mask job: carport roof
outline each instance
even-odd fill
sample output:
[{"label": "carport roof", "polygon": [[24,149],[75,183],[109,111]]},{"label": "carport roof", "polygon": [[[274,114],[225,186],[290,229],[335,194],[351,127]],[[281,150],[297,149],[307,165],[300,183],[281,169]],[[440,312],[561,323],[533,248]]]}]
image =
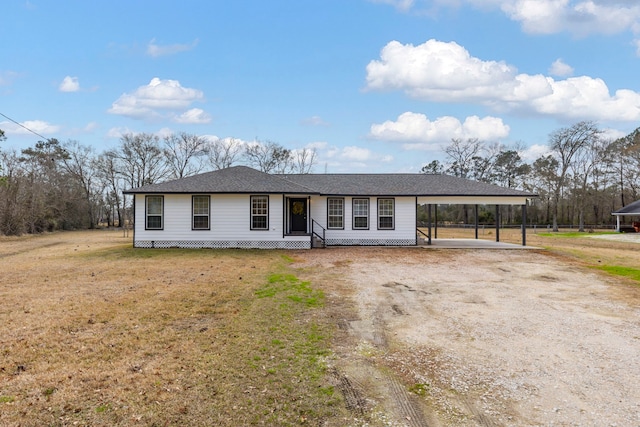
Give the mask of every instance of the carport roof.
[{"label": "carport roof", "polygon": [[126,191],[127,194],[159,194],[178,193],[182,194],[205,193],[274,193],[335,196],[470,196],[495,197],[536,197],[535,194],[447,175],[421,174],[301,174],[282,175],[269,174],[244,166],[236,166],[224,169],[157,184],[148,185]]},{"label": "carport roof", "polygon": [[618,215],[625,216],[625,215],[629,216],[640,215],[640,200],[638,200],[612,213],[612,215]]}]

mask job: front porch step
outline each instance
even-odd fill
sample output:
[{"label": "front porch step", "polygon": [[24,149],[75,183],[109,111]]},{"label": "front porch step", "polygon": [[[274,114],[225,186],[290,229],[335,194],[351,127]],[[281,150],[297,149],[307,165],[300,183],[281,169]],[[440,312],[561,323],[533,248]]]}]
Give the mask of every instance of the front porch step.
[{"label": "front porch step", "polygon": [[325,242],[321,239],[315,236],[314,236],[312,240],[312,248],[325,248]]}]

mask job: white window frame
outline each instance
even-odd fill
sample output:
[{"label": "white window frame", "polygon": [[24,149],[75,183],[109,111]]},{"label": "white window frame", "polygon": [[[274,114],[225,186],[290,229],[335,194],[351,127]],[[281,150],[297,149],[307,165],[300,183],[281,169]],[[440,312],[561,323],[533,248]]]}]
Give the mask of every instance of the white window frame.
[{"label": "white window frame", "polygon": [[[370,222],[369,220],[370,212],[370,202],[369,198],[352,198],[352,229],[357,230],[368,230]],[[357,220],[362,218],[366,218],[366,226],[356,226]]]},{"label": "white window frame", "polygon": [[[395,230],[395,199],[391,198],[380,198],[377,200],[378,214],[378,230]],[[381,226],[381,219],[388,219],[389,217],[391,220],[391,226]]]},{"label": "white window frame", "polygon": [[[250,198],[250,229],[255,230],[262,231],[269,230],[269,195],[251,195]],[[255,220],[264,217],[264,226],[256,227],[255,224]]]},{"label": "white window frame", "polygon": [[[337,229],[344,230],[344,198],[331,197],[327,199],[327,229]],[[333,222],[331,221],[338,221],[339,225]]]},{"label": "white window frame", "polygon": [[[145,195],[145,230],[163,230],[164,224],[164,196],[160,195]],[[160,222],[160,226],[149,226],[149,220],[152,218],[158,218],[159,216]],[[152,200],[159,200],[159,212],[151,211],[156,206],[150,206]]]},{"label": "white window frame", "polygon": [[[211,225],[210,216],[210,195],[192,195],[192,230],[210,230]],[[196,226],[196,218],[201,219],[206,217],[206,227]],[[206,204],[196,206],[196,200],[206,200]]]}]

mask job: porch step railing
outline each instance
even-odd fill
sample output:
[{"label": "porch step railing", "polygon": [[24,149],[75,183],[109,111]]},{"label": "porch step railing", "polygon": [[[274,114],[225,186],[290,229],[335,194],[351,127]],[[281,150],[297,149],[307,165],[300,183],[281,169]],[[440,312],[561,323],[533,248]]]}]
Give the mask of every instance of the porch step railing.
[{"label": "porch step railing", "polygon": [[427,245],[431,245],[431,239],[430,235],[424,232],[419,228],[416,228],[417,233],[419,241],[421,238]]},{"label": "porch step railing", "polygon": [[325,228],[320,225],[319,223],[312,219],[312,247],[317,247],[324,248],[326,247],[325,238]]}]

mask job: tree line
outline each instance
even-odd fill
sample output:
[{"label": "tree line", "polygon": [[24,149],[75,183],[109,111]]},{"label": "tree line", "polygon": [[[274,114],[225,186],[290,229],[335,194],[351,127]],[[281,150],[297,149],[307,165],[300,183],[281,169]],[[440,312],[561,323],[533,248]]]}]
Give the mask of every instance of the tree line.
[{"label": "tree line", "polygon": [[[442,173],[527,191],[538,195],[527,209],[527,215],[531,224],[549,225],[557,232],[559,224],[574,226],[581,231],[585,231],[585,225],[599,227],[613,224],[612,212],[640,198],[640,127],[625,137],[608,140],[594,122],[582,121],[570,126],[556,130],[549,135],[548,144],[549,151],[528,164],[521,156],[524,147],[504,147],[498,144],[489,145],[477,139],[452,139],[450,144],[444,148],[445,158],[444,164],[436,160],[423,167],[422,173]],[[510,208],[506,219],[507,223],[518,223]],[[467,216],[467,211],[463,209],[463,216]],[[484,215],[492,215],[485,210]]]},{"label": "tree line", "polygon": [[[161,137],[145,133],[123,135],[115,148],[98,153],[91,147],[74,140],[63,142],[53,139],[38,142],[32,147],[21,150],[0,150],[0,234],[13,235],[59,230],[95,228],[99,226],[122,227],[129,221],[130,203],[122,194],[125,190],[240,164],[244,164],[268,173],[310,173],[317,160],[313,149],[292,150],[270,141],[244,142],[235,138],[211,139],[183,132]],[[600,226],[612,224],[611,212],[640,198],[640,127],[625,137],[613,140],[605,138],[594,122],[584,121],[550,133],[548,141],[549,152],[528,164],[521,156],[524,146],[505,147],[499,144],[488,144],[478,139],[452,139],[444,149],[444,161],[433,160],[422,168],[423,173],[447,174],[531,192],[538,195],[528,208],[528,219],[531,224],[550,225],[557,231],[559,224],[574,225],[583,230],[585,225]],[[469,209],[457,207],[442,211],[444,218],[450,221],[469,222]],[[506,223],[518,223],[519,217],[512,207],[502,220]],[[480,214],[484,222],[496,221],[490,209],[484,209]],[[7,139],[0,129],[0,144]]]},{"label": "tree line", "polygon": [[[152,133],[124,134],[115,148],[98,153],[91,147],[74,140],[63,142],[53,139],[37,142],[34,147],[21,150],[0,150],[0,234],[13,235],[59,230],[90,229],[100,226],[121,227],[129,222],[131,200],[127,201],[122,192],[129,189],[197,174],[205,171],[221,169],[238,164],[245,164],[268,173],[309,173],[317,158],[313,149],[291,150],[271,141],[247,143],[231,138],[213,140],[189,133],[171,134],[162,138]],[[0,142],[7,139],[0,129]]]}]

